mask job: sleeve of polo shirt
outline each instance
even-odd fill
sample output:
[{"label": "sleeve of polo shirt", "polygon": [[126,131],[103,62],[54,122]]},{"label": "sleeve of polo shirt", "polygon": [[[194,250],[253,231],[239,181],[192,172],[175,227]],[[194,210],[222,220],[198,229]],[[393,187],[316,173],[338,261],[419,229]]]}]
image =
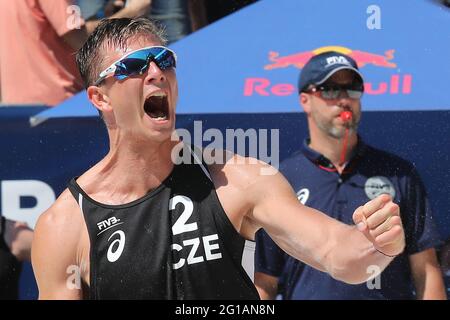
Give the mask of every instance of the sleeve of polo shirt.
[{"label": "sleeve of polo shirt", "polygon": [[441,241],[435,220],[433,216],[425,187],[416,169],[414,167],[410,175],[407,177],[405,207],[405,212],[401,214],[405,221],[404,225],[405,229],[406,243],[405,251],[410,255],[416,253],[441,245]]},{"label": "sleeve of polo shirt", "polygon": [[39,4],[42,10],[49,22],[55,30],[58,35],[61,36],[75,29],[81,28],[85,23],[81,15],[81,10],[80,12],[79,7],[75,6],[75,1],[71,0],[39,0]]},{"label": "sleeve of polo shirt", "polygon": [[286,261],[287,255],[283,250],[279,248],[266,232],[261,228],[255,235],[256,246],[255,251],[255,272],[259,272],[267,274],[276,277],[280,277],[284,267]]}]

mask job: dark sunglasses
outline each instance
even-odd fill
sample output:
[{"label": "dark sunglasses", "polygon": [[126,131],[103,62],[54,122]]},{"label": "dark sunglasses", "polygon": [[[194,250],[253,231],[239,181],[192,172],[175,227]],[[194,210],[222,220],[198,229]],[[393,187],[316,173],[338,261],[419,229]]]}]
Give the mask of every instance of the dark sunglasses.
[{"label": "dark sunglasses", "polygon": [[326,84],[317,86],[305,91],[306,92],[319,92],[321,97],[328,100],[337,99],[340,95],[342,91],[345,91],[348,97],[352,99],[359,99],[362,97],[364,90],[363,83],[353,83],[348,85],[332,84]]},{"label": "dark sunglasses", "polygon": [[162,46],[152,46],[143,48],[130,52],[109,66],[99,74],[99,78],[95,81],[94,85],[98,85],[105,79],[110,76],[114,76],[116,79],[121,80],[125,79],[131,76],[143,74],[148,68],[152,61],[162,70],[166,70],[173,67],[176,67],[176,54],[171,50]]}]

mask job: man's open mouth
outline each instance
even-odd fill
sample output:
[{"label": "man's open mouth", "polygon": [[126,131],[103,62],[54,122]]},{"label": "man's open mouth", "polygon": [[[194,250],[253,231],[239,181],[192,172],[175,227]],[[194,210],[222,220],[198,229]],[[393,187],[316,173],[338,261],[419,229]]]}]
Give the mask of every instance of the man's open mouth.
[{"label": "man's open mouth", "polygon": [[169,109],[167,95],[161,92],[162,93],[157,93],[149,97],[145,101],[144,106],[144,110],[149,117],[156,120],[167,120],[169,117]]}]

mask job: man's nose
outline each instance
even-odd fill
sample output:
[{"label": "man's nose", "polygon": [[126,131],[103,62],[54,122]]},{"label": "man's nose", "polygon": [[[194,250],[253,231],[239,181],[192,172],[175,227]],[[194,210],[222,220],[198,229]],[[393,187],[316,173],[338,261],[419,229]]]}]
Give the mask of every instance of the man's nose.
[{"label": "man's nose", "polygon": [[349,94],[348,96],[347,90],[340,90],[339,92],[338,99],[350,99]]},{"label": "man's nose", "polygon": [[166,77],[163,72],[154,61],[151,61],[149,66],[147,72],[145,80],[147,82],[164,82],[166,79]]},{"label": "man's nose", "polygon": [[339,94],[337,98],[338,104],[340,106],[349,106],[352,100],[349,96],[347,92],[347,90],[340,90]]}]

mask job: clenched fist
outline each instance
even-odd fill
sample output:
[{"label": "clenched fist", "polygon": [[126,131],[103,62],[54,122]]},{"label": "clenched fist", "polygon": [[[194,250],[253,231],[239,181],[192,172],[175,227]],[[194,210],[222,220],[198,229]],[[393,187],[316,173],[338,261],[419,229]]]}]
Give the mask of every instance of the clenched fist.
[{"label": "clenched fist", "polygon": [[393,202],[390,196],[386,194],[383,194],[368,202],[354,211],[353,220],[357,227],[374,245],[375,249],[387,256],[395,256],[400,254],[404,250],[405,244],[405,237],[400,214],[399,206]]}]

